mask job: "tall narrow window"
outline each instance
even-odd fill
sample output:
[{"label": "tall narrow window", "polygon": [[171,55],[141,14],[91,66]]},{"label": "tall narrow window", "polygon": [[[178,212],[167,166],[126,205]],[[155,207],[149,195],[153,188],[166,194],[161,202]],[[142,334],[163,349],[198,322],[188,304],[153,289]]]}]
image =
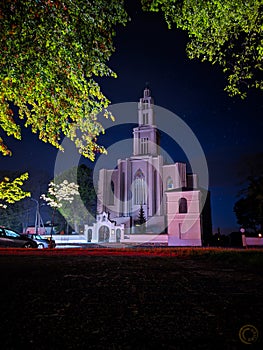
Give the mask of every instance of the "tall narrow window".
[{"label": "tall narrow window", "polygon": [[187,213],[187,202],[186,198],[180,198],[179,201],[179,213]]},{"label": "tall narrow window", "polygon": [[144,174],[142,173],[141,169],[138,169],[134,177],[132,192],[133,192],[133,203],[137,205],[141,205],[146,204],[146,186]]},{"label": "tall narrow window", "polygon": [[149,113],[145,112],[143,114],[143,124],[146,125],[148,124],[148,114]]},{"label": "tall narrow window", "polygon": [[148,154],[148,138],[141,138],[140,149],[140,153],[143,154]]},{"label": "tall narrow window", "polygon": [[157,172],[158,171],[154,170],[153,177],[154,181],[153,192],[153,214],[155,214],[158,206],[157,201],[158,200],[157,195]]},{"label": "tall narrow window", "polygon": [[166,185],[166,189],[169,190],[174,188],[173,181],[171,177],[170,176],[167,178]]},{"label": "tall narrow window", "polygon": [[111,185],[109,191],[109,200],[108,204],[110,205],[114,205],[114,183],[115,182],[111,181]]}]

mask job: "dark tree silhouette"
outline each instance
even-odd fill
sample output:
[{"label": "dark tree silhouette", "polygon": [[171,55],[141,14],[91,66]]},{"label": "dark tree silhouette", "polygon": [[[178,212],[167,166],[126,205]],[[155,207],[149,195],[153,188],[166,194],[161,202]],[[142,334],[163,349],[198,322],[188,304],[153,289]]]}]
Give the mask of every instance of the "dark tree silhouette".
[{"label": "dark tree silhouette", "polygon": [[250,177],[248,179],[248,187],[241,192],[242,197],[235,203],[234,210],[237,218],[237,222],[246,229],[253,231],[255,233],[262,232],[263,226],[263,175],[258,176]]}]

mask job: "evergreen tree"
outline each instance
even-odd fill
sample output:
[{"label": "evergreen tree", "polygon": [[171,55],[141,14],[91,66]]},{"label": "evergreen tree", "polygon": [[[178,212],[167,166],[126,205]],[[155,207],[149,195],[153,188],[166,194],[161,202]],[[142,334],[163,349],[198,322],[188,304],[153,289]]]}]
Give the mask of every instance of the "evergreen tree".
[{"label": "evergreen tree", "polygon": [[139,224],[142,225],[146,222],[146,220],[144,210],[142,205],[141,204],[140,209],[138,219]]}]

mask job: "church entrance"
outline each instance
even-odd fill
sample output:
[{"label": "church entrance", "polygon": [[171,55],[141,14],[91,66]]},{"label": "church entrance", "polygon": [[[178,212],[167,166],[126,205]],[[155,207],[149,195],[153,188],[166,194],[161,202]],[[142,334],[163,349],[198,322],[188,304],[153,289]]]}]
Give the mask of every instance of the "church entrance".
[{"label": "church entrance", "polygon": [[110,232],[109,227],[108,227],[104,225],[100,227],[99,232],[99,242],[109,242],[109,240]]}]

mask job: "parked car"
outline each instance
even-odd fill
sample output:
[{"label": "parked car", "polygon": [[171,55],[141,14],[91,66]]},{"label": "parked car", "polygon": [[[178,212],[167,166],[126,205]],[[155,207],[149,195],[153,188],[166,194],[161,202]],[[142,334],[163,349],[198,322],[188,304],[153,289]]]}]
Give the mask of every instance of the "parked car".
[{"label": "parked car", "polygon": [[48,248],[55,248],[56,246],[55,240],[54,240],[49,237],[44,237],[38,234],[37,234],[25,233],[27,234],[22,234],[25,236],[32,239],[32,240],[36,242],[39,249]]},{"label": "parked car", "polygon": [[24,235],[20,234],[13,230],[5,227],[0,227],[0,247],[7,247],[28,248],[37,248],[37,243],[33,240]]}]

